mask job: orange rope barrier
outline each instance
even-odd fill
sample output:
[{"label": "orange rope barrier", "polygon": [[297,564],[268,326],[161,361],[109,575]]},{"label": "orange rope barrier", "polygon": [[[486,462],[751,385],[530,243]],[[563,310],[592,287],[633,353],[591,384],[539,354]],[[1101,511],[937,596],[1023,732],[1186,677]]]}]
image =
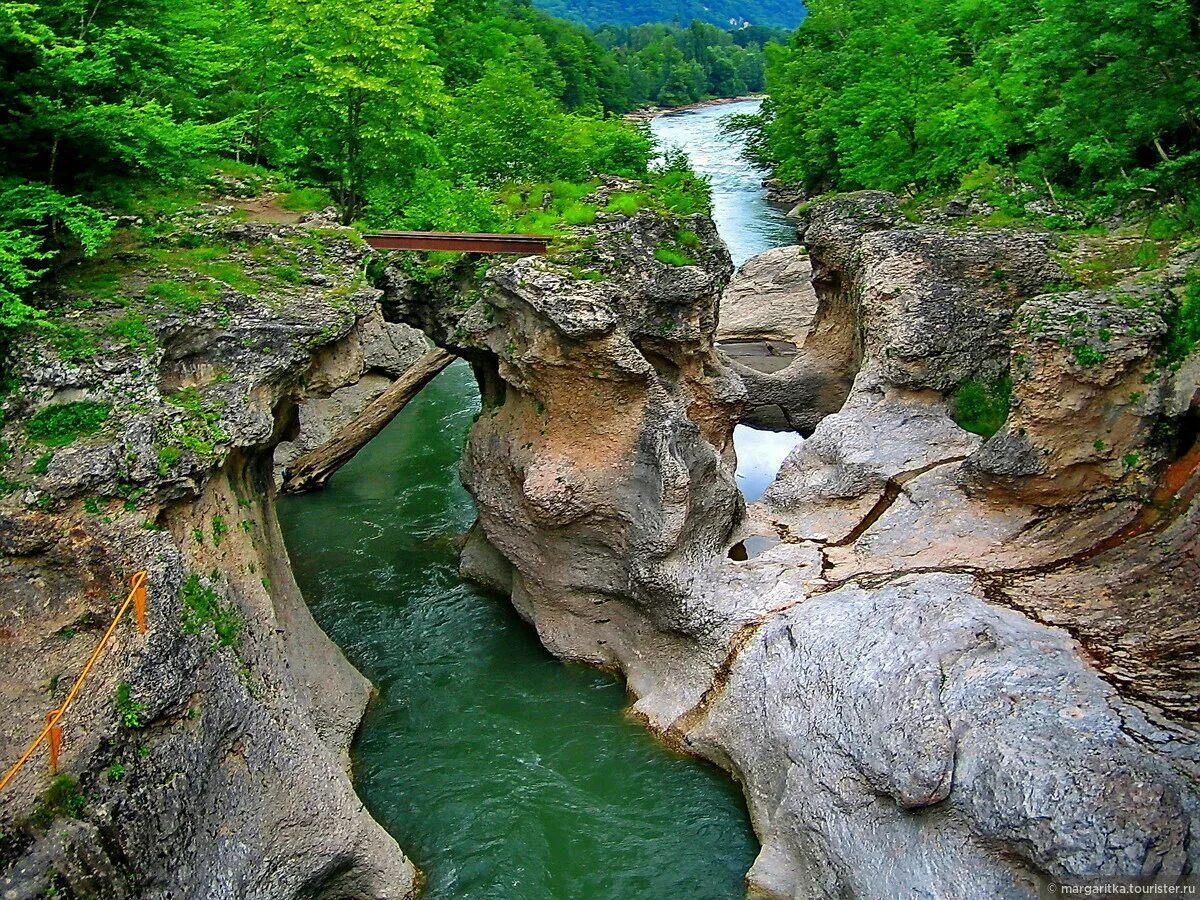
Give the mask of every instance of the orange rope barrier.
[{"label": "orange rope barrier", "polygon": [[121,620],[132,606],[136,607],[136,615],[139,632],[145,633],[145,613],[147,572],[143,571],[133,575],[130,591],[107,630],[94,650],[61,706],[48,714],[45,727],[22,756],[6,773],[0,781],[0,792],[6,787],[45,741],[49,738],[51,770],[56,774],[62,730],[59,724],[80,692],[84,683],[112,637]]}]

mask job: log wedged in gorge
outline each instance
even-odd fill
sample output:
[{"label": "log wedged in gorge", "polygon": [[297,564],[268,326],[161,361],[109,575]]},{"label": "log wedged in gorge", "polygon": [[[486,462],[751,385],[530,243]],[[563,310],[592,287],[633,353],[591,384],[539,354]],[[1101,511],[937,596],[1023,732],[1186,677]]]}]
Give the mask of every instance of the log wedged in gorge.
[{"label": "log wedged in gorge", "polygon": [[285,471],[284,480],[281,490],[285,493],[302,493],[323,488],[334,473],[356,455],[360,449],[381,432],[418,393],[457,357],[439,348],[427,353],[352,420],[346,424],[326,443],[296,459]]}]

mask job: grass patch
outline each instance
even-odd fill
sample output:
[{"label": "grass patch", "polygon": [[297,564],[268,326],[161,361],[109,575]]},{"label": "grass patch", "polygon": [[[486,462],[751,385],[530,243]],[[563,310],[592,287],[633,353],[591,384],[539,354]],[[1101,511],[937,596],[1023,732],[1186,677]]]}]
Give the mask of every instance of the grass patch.
[{"label": "grass patch", "polygon": [[1080,284],[1093,288],[1111,287],[1119,282],[1130,269],[1156,269],[1164,266],[1173,246],[1171,241],[1144,238],[1140,240],[1107,241],[1088,257],[1077,262],[1068,262],[1067,267]]},{"label": "grass patch", "polygon": [[148,286],[145,291],[147,299],[154,303],[160,302],[186,313],[193,314],[198,313],[206,302],[216,300],[220,294],[219,289],[211,282],[195,282],[159,281]]},{"label": "grass patch", "polygon": [[290,192],[280,199],[279,206],[284,209],[293,212],[317,212],[334,205],[330,193],[326,190],[318,188],[300,188]]},{"label": "grass patch", "polygon": [[50,334],[49,341],[61,360],[68,363],[78,363],[94,358],[99,349],[94,335],[73,325],[61,324],[55,324]]},{"label": "grass patch", "polygon": [[1003,425],[1008,416],[1012,391],[1012,381],[1008,376],[1004,376],[991,383],[969,380],[962,383],[954,394],[952,406],[954,419],[963,430],[989,438],[995,435]]},{"label": "grass patch", "polygon": [[597,208],[592,205],[578,202],[572,204],[565,209],[562,217],[565,224],[572,226],[582,226],[594,224],[597,216]]},{"label": "grass patch", "polygon": [[26,433],[31,440],[49,447],[62,447],[73,443],[76,439],[97,433],[111,417],[112,409],[110,404],[87,401],[76,401],[68,403],[51,405],[42,409],[26,423]]},{"label": "grass patch", "polygon": [[171,468],[182,458],[182,450],[176,447],[165,446],[159,448],[157,453],[158,463],[158,471],[160,476],[166,476]]},{"label": "grass patch", "polygon": [[199,635],[210,625],[213,629],[216,639],[214,647],[228,647],[235,648],[239,645],[242,626],[242,618],[237,608],[230,604],[222,604],[215,590],[203,584],[198,575],[193,574],[183,584],[180,591],[180,597],[183,608],[182,628],[186,634]]},{"label": "grass patch", "polygon": [[47,828],[55,819],[62,818],[78,819],[82,817],[87,805],[87,799],[82,793],[78,779],[72,775],[64,773],[53,778],[30,817],[30,823],[39,828]]},{"label": "grass patch", "polygon": [[648,194],[623,192],[611,196],[605,211],[618,213],[627,217],[633,217],[638,211],[651,205],[651,199]]},{"label": "grass patch", "polygon": [[660,243],[655,251],[655,259],[666,265],[674,267],[681,267],[695,265],[695,261],[679,248],[665,243]]},{"label": "grass patch", "polygon": [[[168,402],[189,414],[187,420],[174,426],[171,435],[172,444],[191,451],[201,457],[211,457],[215,455],[217,445],[230,438],[218,425],[222,415],[217,410],[207,407],[197,388],[191,387],[166,398]],[[160,466],[163,458],[160,450]]]},{"label": "grass patch", "polygon": [[150,256],[159,263],[173,270],[187,270],[225,284],[231,288],[245,294],[254,294],[258,288],[258,283],[248,276],[242,263],[230,257],[232,247],[208,244],[195,247],[174,247],[151,251]]},{"label": "grass patch", "polygon": [[73,271],[62,283],[70,292],[86,295],[89,299],[112,300],[118,298],[122,285],[122,272],[124,267],[110,260],[105,260],[82,266]]},{"label": "grass patch", "polygon": [[153,351],[156,346],[156,339],[154,334],[147,325],[144,316],[138,313],[129,313],[110,323],[105,329],[105,333],[123,342],[127,347],[144,351],[148,353]]}]

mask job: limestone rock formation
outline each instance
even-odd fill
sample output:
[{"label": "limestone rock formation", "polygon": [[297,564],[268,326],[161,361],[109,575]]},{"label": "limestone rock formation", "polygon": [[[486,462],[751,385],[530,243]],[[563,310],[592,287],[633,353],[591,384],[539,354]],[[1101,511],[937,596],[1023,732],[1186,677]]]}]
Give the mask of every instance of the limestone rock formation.
[{"label": "limestone rock formation", "polygon": [[[177,244],[160,243],[144,265],[130,264],[113,302],[98,301],[73,323],[97,345],[94,354],[76,355],[35,333],[12,350],[21,380],[5,401],[0,577],[0,680],[5,718],[0,730],[0,758],[15,760],[67,689],[120,602],[130,574],[149,571],[149,633],[123,626],[67,719],[62,765],[86,800],[81,820],[58,817],[38,799],[46,784],[43,756],[13,782],[0,809],[0,896],[80,896],[174,898],[408,897],[416,889],[416,871],[358,800],[347,773],[349,744],[368,701],[370,686],[314,622],[295,584],[275,519],[272,450],[293,429],[297,402],[353,384],[365,369],[403,365],[394,341],[382,339],[376,292],[361,279],[365,248],[352,232],[309,231],[303,227],[231,224],[227,209],[212,209],[177,221]],[[111,323],[137,309],[147,333],[135,342],[123,341]],[[196,243],[223,246],[224,268],[192,267]],[[192,288],[211,299],[194,310],[186,300]],[[298,273],[281,281],[273,274],[284,262]],[[129,692],[123,715],[115,699],[120,684]],[[154,298],[183,296],[180,309]]]},{"label": "limestone rock formation", "polygon": [[[807,347],[806,341],[815,326],[818,309],[807,255],[798,245],[773,249],[744,263],[726,289],[720,304],[720,319],[716,336],[725,359],[746,386],[747,398],[741,422],[764,429],[810,431],[816,420],[812,411],[819,408],[836,409],[845,397],[846,382],[820,363],[831,348]],[[822,338],[828,338],[828,328],[822,328]]]},{"label": "limestone rock formation", "polygon": [[743,341],[776,341],[788,343],[795,347],[801,345],[812,327],[816,309],[816,301],[811,282],[811,264],[801,247],[789,246],[772,249],[749,260],[741,266],[727,287],[720,303],[720,319],[715,337],[718,342]]},{"label": "limestone rock formation", "polygon": [[[640,716],[669,739],[726,767],[742,782],[763,849],[750,880],[770,897],[899,896],[1036,897],[1056,884],[1107,880],[1179,885],[1199,875],[1195,732],[1196,550],[1195,352],[1171,358],[1188,261],[1163,271],[1139,307],[1124,292],[1064,293],[1056,240],[1014,230],[969,231],[908,223],[889,194],[842,197],[808,210],[803,235],[812,260],[816,307],[806,342],[827,392],[802,394],[812,432],[743,521],[730,476],[729,433],[741,407],[736,378],[712,344],[725,260],[714,250],[696,266],[672,272],[654,259],[654,248],[676,225],[652,217],[581,232],[595,278],[572,277],[572,257],[494,267],[482,295],[458,303],[417,290],[396,272],[386,305],[473,361],[486,407],[470,438],[463,474],[480,510],[462,568],[511,597],[555,654],[623,670]],[[1009,423],[990,440],[958,427],[955,398],[964,384],[996,385],[1014,381]]]},{"label": "limestone rock formation", "polygon": [[[460,303],[426,295],[393,269],[385,309],[425,327],[440,343],[472,362],[480,382],[484,408],[467,449],[461,476],[479,506],[482,531],[516,569],[511,593],[518,610],[533,617],[545,642],[554,650],[602,665],[618,665],[616,650],[590,640],[575,645],[568,624],[560,628],[553,621],[586,610],[589,618],[604,617],[627,602],[666,632],[690,633],[707,626],[688,601],[699,563],[724,548],[743,507],[732,472],[732,429],[745,394],[739,381],[719,360],[712,347],[718,300],[728,277],[729,258],[705,217],[677,221],[645,209],[629,220],[618,214],[580,234],[581,249],[494,266],[483,288]],[[658,248],[675,240],[683,228],[702,237],[695,265],[676,266],[655,258]],[[577,277],[584,264],[591,276]]]},{"label": "limestone rock formation", "polygon": [[[298,427],[293,438],[279,443],[274,454],[276,477],[296,458],[324,444],[344,425],[360,413],[429,349],[430,343],[419,330],[401,323],[385,322],[380,312],[376,311],[362,320],[346,341],[326,351],[329,364],[316,366],[314,371],[324,374],[338,369],[340,385],[335,388],[331,385],[313,383],[306,386],[308,395],[299,404],[297,410]],[[359,372],[345,371],[357,367]]]}]

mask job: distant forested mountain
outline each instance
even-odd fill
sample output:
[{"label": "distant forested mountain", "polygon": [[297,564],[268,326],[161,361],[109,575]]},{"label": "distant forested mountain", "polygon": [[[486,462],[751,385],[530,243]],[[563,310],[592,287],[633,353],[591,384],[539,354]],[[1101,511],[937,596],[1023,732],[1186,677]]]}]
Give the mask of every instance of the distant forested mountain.
[{"label": "distant forested mountain", "polygon": [[724,27],[739,27],[745,24],[796,27],[805,16],[805,8],[801,0],[631,0],[534,0],[537,6],[559,17],[580,21],[593,26],[605,24],[641,24],[661,22],[675,22],[686,24],[696,19]]}]

